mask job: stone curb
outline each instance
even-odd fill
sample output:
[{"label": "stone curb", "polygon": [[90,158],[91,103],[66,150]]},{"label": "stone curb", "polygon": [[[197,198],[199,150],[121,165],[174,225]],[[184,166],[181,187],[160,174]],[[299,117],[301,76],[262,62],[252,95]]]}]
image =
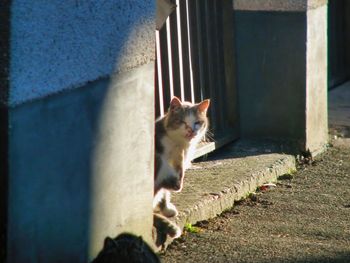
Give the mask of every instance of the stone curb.
[{"label": "stone curb", "polygon": [[[242,179],[227,188],[223,189],[219,192],[211,193],[195,203],[191,204],[190,208],[183,211],[179,210],[179,215],[174,219],[182,230],[186,223],[192,224],[215,217],[228,209],[233,207],[234,202],[246,197],[250,192],[255,192],[257,188],[265,183],[272,182],[276,182],[279,176],[296,170],[295,156],[290,155],[281,155],[282,157],[276,160],[270,165],[262,169],[257,170],[248,174]],[[170,239],[167,245],[169,245],[172,241]]]}]

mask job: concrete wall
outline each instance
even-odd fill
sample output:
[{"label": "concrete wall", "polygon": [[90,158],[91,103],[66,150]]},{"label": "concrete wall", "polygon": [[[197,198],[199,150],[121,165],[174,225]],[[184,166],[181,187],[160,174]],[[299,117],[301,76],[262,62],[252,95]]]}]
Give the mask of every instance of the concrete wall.
[{"label": "concrete wall", "polygon": [[[153,107],[146,107],[153,104],[153,65],[150,64],[117,77],[117,79],[105,79],[89,84],[83,88],[16,107],[10,110],[10,159],[8,233],[8,244],[9,262],[50,262],[57,257],[64,262],[86,262],[89,256],[94,256],[102,246],[105,236],[114,236],[123,231],[129,231],[143,236],[150,241],[152,221],[153,171]],[[141,100],[144,104],[134,105]],[[21,248],[26,243],[25,249]]]},{"label": "concrete wall", "polygon": [[241,137],[264,137],[288,140],[295,143],[296,150],[305,151],[309,149],[313,154],[323,150],[327,140],[327,17],[327,8],[326,1],[256,1],[252,0],[246,1],[234,0],[235,16],[236,48],[238,86],[241,127]]},{"label": "concrete wall", "polygon": [[0,4],[0,23],[1,27],[0,40],[0,261],[5,261],[6,250],[7,214],[7,200],[8,168],[9,170],[8,161],[8,110],[6,106],[8,100],[9,82],[9,67],[10,51],[9,53],[10,45],[10,3],[3,1]]},{"label": "concrete wall", "polygon": [[316,153],[323,150],[328,139],[328,106],[327,102],[328,80],[327,55],[328,51],[327,28],[327,6],[325,5],[315,9],[307,10],[307,69],[306,73],[307,77],[306,88],[306,141],[305,146]]},{"label": "concrete wall", "polygon": [[150,243],[152,226],[154,114],[154,25],[155,1],[92,1],[56,1],[29,3],[25,1],[13,1],[11,8],[10,69],[9,99],[5,102],[8,119],[8,124],[1,123],[1,127],[6,127],[8,146],[7,152],[9,170],[7,174],[8,185],[7,220],[7,262],[86,262],[94,257],[102,247],[104,238],[108,236],[114,237],[121,232],[128,231],[142,236]]},{"label": "concrete wall", "polygon": [[303,12],[320,7],[327,4],[327,0],[263,0],[265,1],[257,0],[233,0],[233,5],[235,10],[254,11],[271,11],[276,12],[274,11],[293,12]]},{"label": "concrete wall", "polygon": [[248,137],[297,138],[302,139],[305,133],[305,106],[306,100],[305,96],[306,70],[306,14],[299,12],[292,13],[236,11],[235,15],[237,72],[241,127],[241,135]]},{"label": "concrete wall", "polygon": [[113,72],[124,71],[149,62],[154,57],[154,23],[155,5],[154,1],[129,0],[107,1],[90,0],[86,1],[33,1],[19,0],[13,1],[11,9],[12,14],[11,23],[11,82],[10,103],[13,105],[71,88],[81,86],[87,82],[106,76]]},{"label": "concrete wall", "polygon": [[350,79],[350,54],[349,50],[350,42],[350,2],[346,0],[330,0],[328,6],[328,74],[328,78],[329,88],[332,88],[336,86],[341,84]]}]

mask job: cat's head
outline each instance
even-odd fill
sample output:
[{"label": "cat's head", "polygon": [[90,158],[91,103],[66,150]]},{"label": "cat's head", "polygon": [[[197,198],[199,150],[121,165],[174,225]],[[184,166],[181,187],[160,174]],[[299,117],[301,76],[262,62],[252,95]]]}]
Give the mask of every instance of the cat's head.
[{"label": "cat's head", "polygon": [[210,100],[208,99],[202,101],[202,102],[195,104],[188,102],[181,102],[181,100],[174,96],[171,101],[166,120],[166,128],[169,135],[178,140],[182,140],[185,142],[190,142],[193,140],[202,138],[205,134],[208,127],[207,110],[210,104]]}]

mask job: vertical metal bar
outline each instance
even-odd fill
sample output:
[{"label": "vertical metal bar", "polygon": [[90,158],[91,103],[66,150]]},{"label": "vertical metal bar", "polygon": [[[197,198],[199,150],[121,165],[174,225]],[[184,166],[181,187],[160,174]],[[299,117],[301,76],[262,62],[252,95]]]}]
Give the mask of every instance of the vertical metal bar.
[{"label": "vertical metal bar", "polygon": [[159,102],[159,90],[158,73],[158,66],[157,59],[157,55],[156,53],[155,65],[154,69],[155,69],[154,77],[154,81],[155,97],[155,116],[156,118],[161,115],[160,111]]},{"label": "vertical metal bar", "polygon": [[214,30],[215,48],[216,78],[217,90],[216,88],[217,94],[217,113],[218,121],[220,132],[223,132],[225,127],[225,123],[226,101],[223,92],[225,88],[225,76],[223,56],[223,46],[222,39],[223,41],[222,28],[222,19],[221,0],[217,1],[214,1]]},{"label": "vertical metal bar", "polygon": [[212,102],[210,108],[211,126],[216,134],[218,126],[217,123],[217,103],[218,103],[216,94],[215,89],[215,84],[216,80],[214,64],[215,62],[215,55],[213,54],[214,48],[215,50],[213,35],[213,25],[212,21],[213,17],[213,0],[205,0],[205,12],[206,26],[207,48],[208,61],[207,62],[208,66],[209,88],[209,92]]},{"label": "vertical metal bar", "polygon": [[188,48],[189,52],[188,53],[189,71],[190,83],[189,89],[190,88],[190,99],[193,104],[195,102],[194,87],[193,71],[193,67],[192,48],[193,48],[191,42],[192,42],[191,33],[191,28],[190,17],[194,16],[193,15],[192,12],[190,15],[189,2],[194,0],[186,0],[186,10],[187,30]]},{"label": "vertical metal bar", "polygon": [[[181,98],[181,92],[180,71],[179,55],[178,38],[177,16],[178,9],[177,7],[176,10],[171,14],[169,18],[170,20],[170,29],[171,45],[172,51],[171,49],[172,57],[172,63],[173,83],[174,95],[180,98]],[[171,2],[176,3],[176,0],[171,0]]]},{"label": "vertical metal bar", "polygon": [[168,47],[167,38],[167,28],[165,25],[160,31],[160,43],[161,65],[163,85],[163,97],[164,109],[167,109],[171,98],[170,91],[169,65]]},{"label": "vertical metal bar", "polygon": [[190,92],[190,78],[189,55],[188,38],[187,23],[187,11],[186,0],[180,0],[182,1],[177,0],[178,8],[178,29],[180,29],[179,36],[179,55],[181,56],[180,63],[180,68],[182,79],[181,78],[182,84],[182,100],[191,100]]},{"label": "vertical metal bar", "polygon": [[168,62],[168,66],[169,72],[168,70],[169,78],[169,87],[170,97],[172,98],[174,95],[174,87],[173,68],[173,63],[172,56],[173,58],[172,49],[171,28],[170,25],[170,17],[168,17],[166,21],[166,26],[167,40]]},{"label": "vertical metal bar", "polygon": [[207,96],[205,93],[205,89],[207,84],[206,81],[205,64],[206,66],[204,47],[205,44],[204,39],[205,32],[204,27],[205,29],[205,24],[203,8],[203,0],[196,0],[196,21],[198,26],[197,33],[197,38],[198,42],[197,45],[198,49],[199,71],[199,77],[200,95],[200,100],[203,100]]},{"label": "vertical metal bar", "polygon": [[183,57],[182,38],[182,31],[181,22],[180,0],[176,0],[177,8],[177,21],[178,39],[179,61],[180,79],[181,98],[181,100],[184,100],[185,96],[184,95],[184,84],[183,65]]},{"label": "vertical metal bar", "polygon": [[225,118],[228,126],[237,137],[238,134],[239,119],[238,110],[237,95],[235,67],[235,56],[234,49],[235,51],[234,30],[234,19],[232,9],[232,0],[222,0],[222,6],[223,44],[225,79],[225,89],[224,93],[226,98],[226,114],[227,114]]},{"label": "vertical metal bar", "polygon": [[189,30],[191,38],[190,40],[191,46],[190,53],[191,57],[192,73],[192,87],[194,95],[194,101],[197,102],[203,100],[202,92],[201,91],[200,68],[201,67],[200,62],[201,57],[199,51],[199,47],[200,43],[198,35],[200,34],[200,30],[198,22],[199,8],[197,4],[198,1],[190,0],[188,3],[188,8],[190,16],[189,17]]},{"label": "vertical metal bar", "polygon": [[157,92],[159,100],[155,103],[158,103],[159,112],[160,116],[163,116],[164,114],[164,110],[163,91],[163,87],[162,68],[161,54],[160,39],[160,33],[157,29],[156,32],[156,56],[157,64],[156,62],[157,72],[157,79],[158,83],[157,88],[158,92]]}]

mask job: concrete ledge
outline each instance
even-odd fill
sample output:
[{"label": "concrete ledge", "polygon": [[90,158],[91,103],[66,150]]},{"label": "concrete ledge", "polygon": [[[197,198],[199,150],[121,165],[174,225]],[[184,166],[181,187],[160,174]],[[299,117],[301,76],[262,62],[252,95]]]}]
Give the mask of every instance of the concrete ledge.
[{"label": "concrete ledge", "polygon": [[263,0],[265,1],[257,0],[233,0],[233,7],[235,10],[258,11],[279,11],[300,12],[304,12],[311,9],[314,9],[327,4],[328,0]]},{"label": "concrete ledge", "polygon": [[207,161],[195,163],[192,169],[187,170],[183,192],[173,195],[173,200],[179,211],[179,215],[175,220],[182,229],[186,223],[194,223],[214,217],[233,206],[235,201],[239,200],[247,196],[248,193],[255,191],[257,187],[265,183],[276,181],[278,176],[288,173],[296,169],[294,156],[278,153],[282,150],[275,144],[246,141],[241,141],[230,146],[223,148],[220,152],[213,155]]}]

